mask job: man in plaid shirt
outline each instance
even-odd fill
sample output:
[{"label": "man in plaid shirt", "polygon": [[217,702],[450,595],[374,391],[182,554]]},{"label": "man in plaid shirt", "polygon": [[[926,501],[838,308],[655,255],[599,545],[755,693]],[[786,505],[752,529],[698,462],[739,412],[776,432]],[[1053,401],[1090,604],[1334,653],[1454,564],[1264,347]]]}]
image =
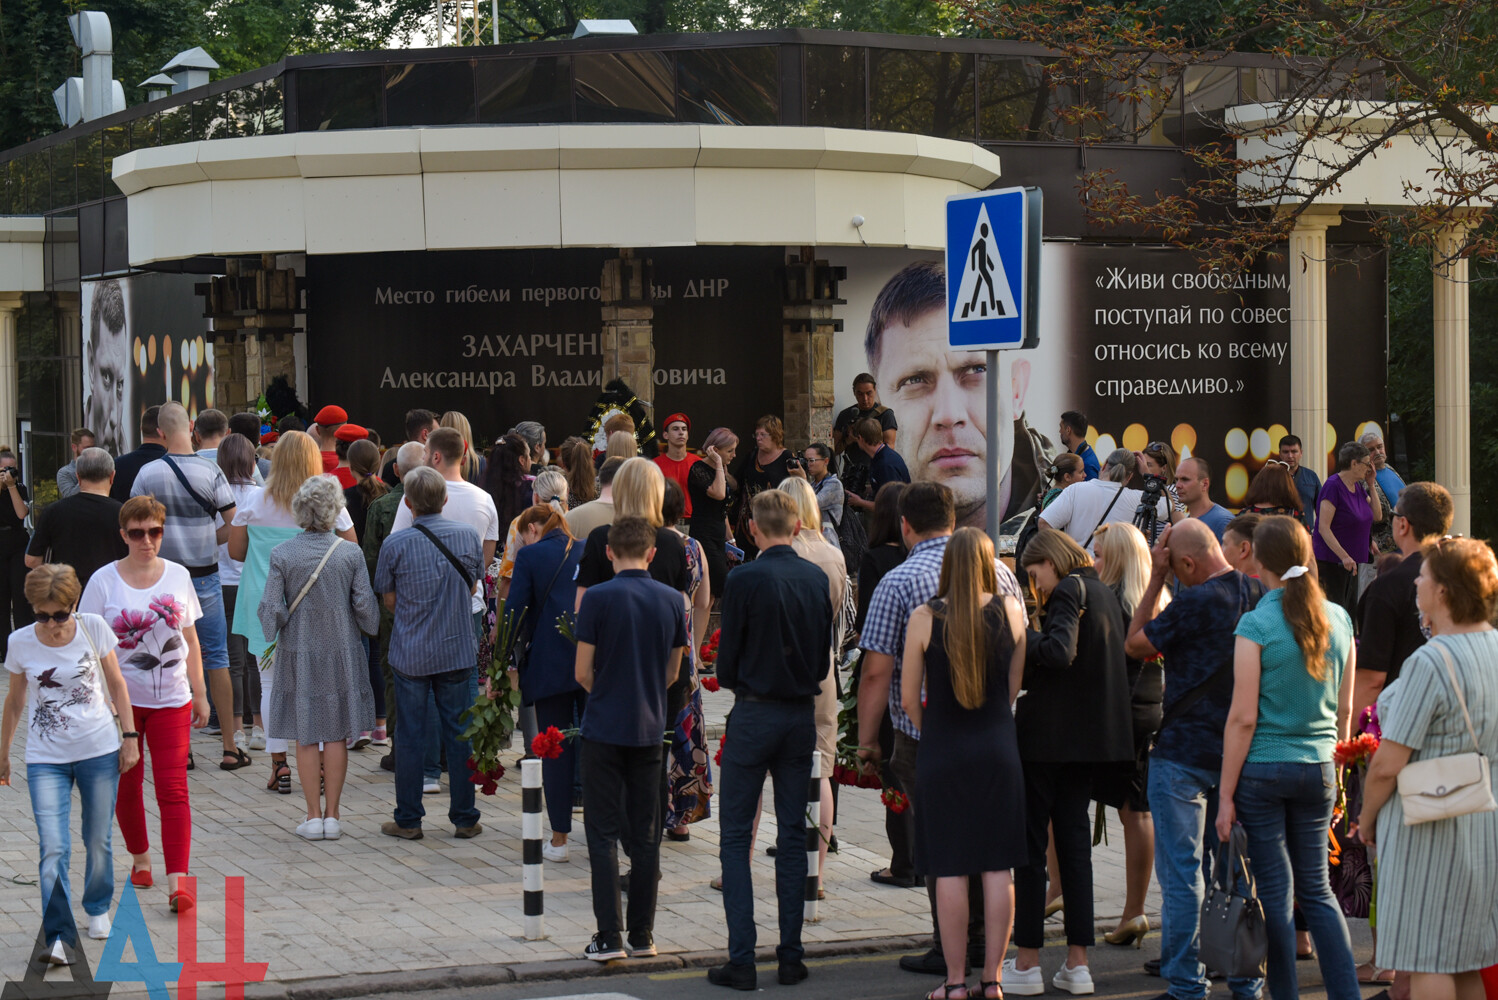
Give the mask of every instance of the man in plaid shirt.
[{"label": "man in plaid shirt", "polygon": [[[939,483],[917,482],[907,488],[900,497],[901,534],[910,555],[882,579],[872,596],[859,642],[864,652],[858,695],[860,745],[857,756],[872,767],[879,759],[877,736],[886,706],[894,726],[894,747],[890,767],[896,787],[910,796],[915,784],[916,755],[920,733],[902,708],[900,697],[901,670],[907,624],[914,610],[937,596],[943,556],[956,522],[954,495],[948,487]],[[926,879],[933,924],[933,946],[925,955],[903,957],[899,965],[908,971],[945,975],[946,970],[937,925],[934,879]],[[970,879],[969,964],[981,965],[984,951],[984,929],[981,879]],[[999,593],[1023,600],[1018,582],[1012,572],[996,560]],[[912,795],[913,808],[920,807]]]}]

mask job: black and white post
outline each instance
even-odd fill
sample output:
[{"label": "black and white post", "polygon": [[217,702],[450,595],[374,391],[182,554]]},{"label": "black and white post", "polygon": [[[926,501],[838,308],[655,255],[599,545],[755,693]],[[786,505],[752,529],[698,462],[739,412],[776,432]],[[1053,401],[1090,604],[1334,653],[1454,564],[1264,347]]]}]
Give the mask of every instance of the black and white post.
[{"label": "black and white post", "polygon": [[804,898],[804,919],[808,922],[817,922],[819,918],[818,896],[820,879],[819,864],[820,848],[821,754],[814,750],[811,759],[811,770],[808,788],[806,844],[807,856],[807,873]]},{"label": "black and white post", "polygon": [[542,818],[543,804],[542,781],[542,763],[540,759],[527,759],[522,761],[523,913],[523,932],[526,940],[545,939],[542,840],[543,831]]}]

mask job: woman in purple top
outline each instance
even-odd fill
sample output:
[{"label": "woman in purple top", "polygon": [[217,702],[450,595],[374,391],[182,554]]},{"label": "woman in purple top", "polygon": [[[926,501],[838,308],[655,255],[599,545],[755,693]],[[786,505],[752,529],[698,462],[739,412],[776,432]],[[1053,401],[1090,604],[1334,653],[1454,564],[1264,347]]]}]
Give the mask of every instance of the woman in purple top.
[{"label": "woman in purple top", "polygon": [[1372,523],[1382,518],[1381,508],[1373,499],[1372,489],[1376,473],[1367,448],[1358,442],[1347,442],[1337,451],[1337,472],[1326,480],[1318,496],[1313,544],[1320,582],[1328,599],[1339,604],[1352,614],[1357,604],[1357,565],[1371,560]]}]

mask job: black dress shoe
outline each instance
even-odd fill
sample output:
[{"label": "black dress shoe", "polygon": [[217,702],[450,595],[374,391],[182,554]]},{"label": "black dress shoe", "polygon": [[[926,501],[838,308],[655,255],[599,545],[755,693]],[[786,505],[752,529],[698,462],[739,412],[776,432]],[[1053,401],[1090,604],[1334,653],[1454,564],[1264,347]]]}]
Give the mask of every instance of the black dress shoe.
[{"label": "black dress shoe", "polygon": [[1143,965],[1143,970],[1146,975],[1156,977],[1160,977],[1161,973],[1161,959],[1155,959],[1147,960]]},{"label": "black dress shoe", "polygon": [[804,963],[799,961],[780,962],[778,972],[778,980],[781,985],[796,985],[809,977],[809,971]]},{"label": "black dress shoe", "polygon": [[907,955],[900,958],[899,965],[902,970],[922,974],[945,975],[947,971],[945,958],[940,952],[933,948],[920,955]]},{"label": "black dress shoe", "polygon": [[870,877],[873,882],[884,885],[903,888],[913,888],[922,882],[913,876],[900,877],[885,873],[884,869],[872,871]]},{"label": "black dress shoe", "polygon": [[708,981],[714,985],[728,987],[742,991],[753,991],[757,989],[756,967],[751,964],[739,965],[731,962],[721,966],[710,968],[707,975]]},{"label": "black dress shoe", "polygon": [[384,755],[380,760],[379,765],[382,770],[389,772],[394,772],[395,768],[394,753],[392,752]]}]

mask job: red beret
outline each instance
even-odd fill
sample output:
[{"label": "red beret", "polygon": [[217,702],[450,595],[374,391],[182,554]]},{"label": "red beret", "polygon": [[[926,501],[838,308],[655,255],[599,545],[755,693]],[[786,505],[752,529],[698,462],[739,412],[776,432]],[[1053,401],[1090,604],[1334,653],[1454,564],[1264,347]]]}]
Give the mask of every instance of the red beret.
[{"label": "red beret", "polygon": [[279,438],[279,432],[272,431],[262,435],[261,434],[260,441],[262,445],[271,445],[277,442]]},{"label": "red beret", "polygon": [[345,423],[335,432],[335,438],[340,441],[351,442],[368,438],[368,431],[359,425],[351,423]]},{"label": "red beret", "polygon": [[346,411],[340,406],[329,404],[320,409],[314,419],[314,423],[323,426],[331,426],[345,423],[349,420]]},{"label": "red beret", "polygon": [[684,413],[676,412],[666,417],[660,426],[664,429],[669,428],[672,423],[679,421],[685,423],[689,432],[691,429],[691,421]]}]

